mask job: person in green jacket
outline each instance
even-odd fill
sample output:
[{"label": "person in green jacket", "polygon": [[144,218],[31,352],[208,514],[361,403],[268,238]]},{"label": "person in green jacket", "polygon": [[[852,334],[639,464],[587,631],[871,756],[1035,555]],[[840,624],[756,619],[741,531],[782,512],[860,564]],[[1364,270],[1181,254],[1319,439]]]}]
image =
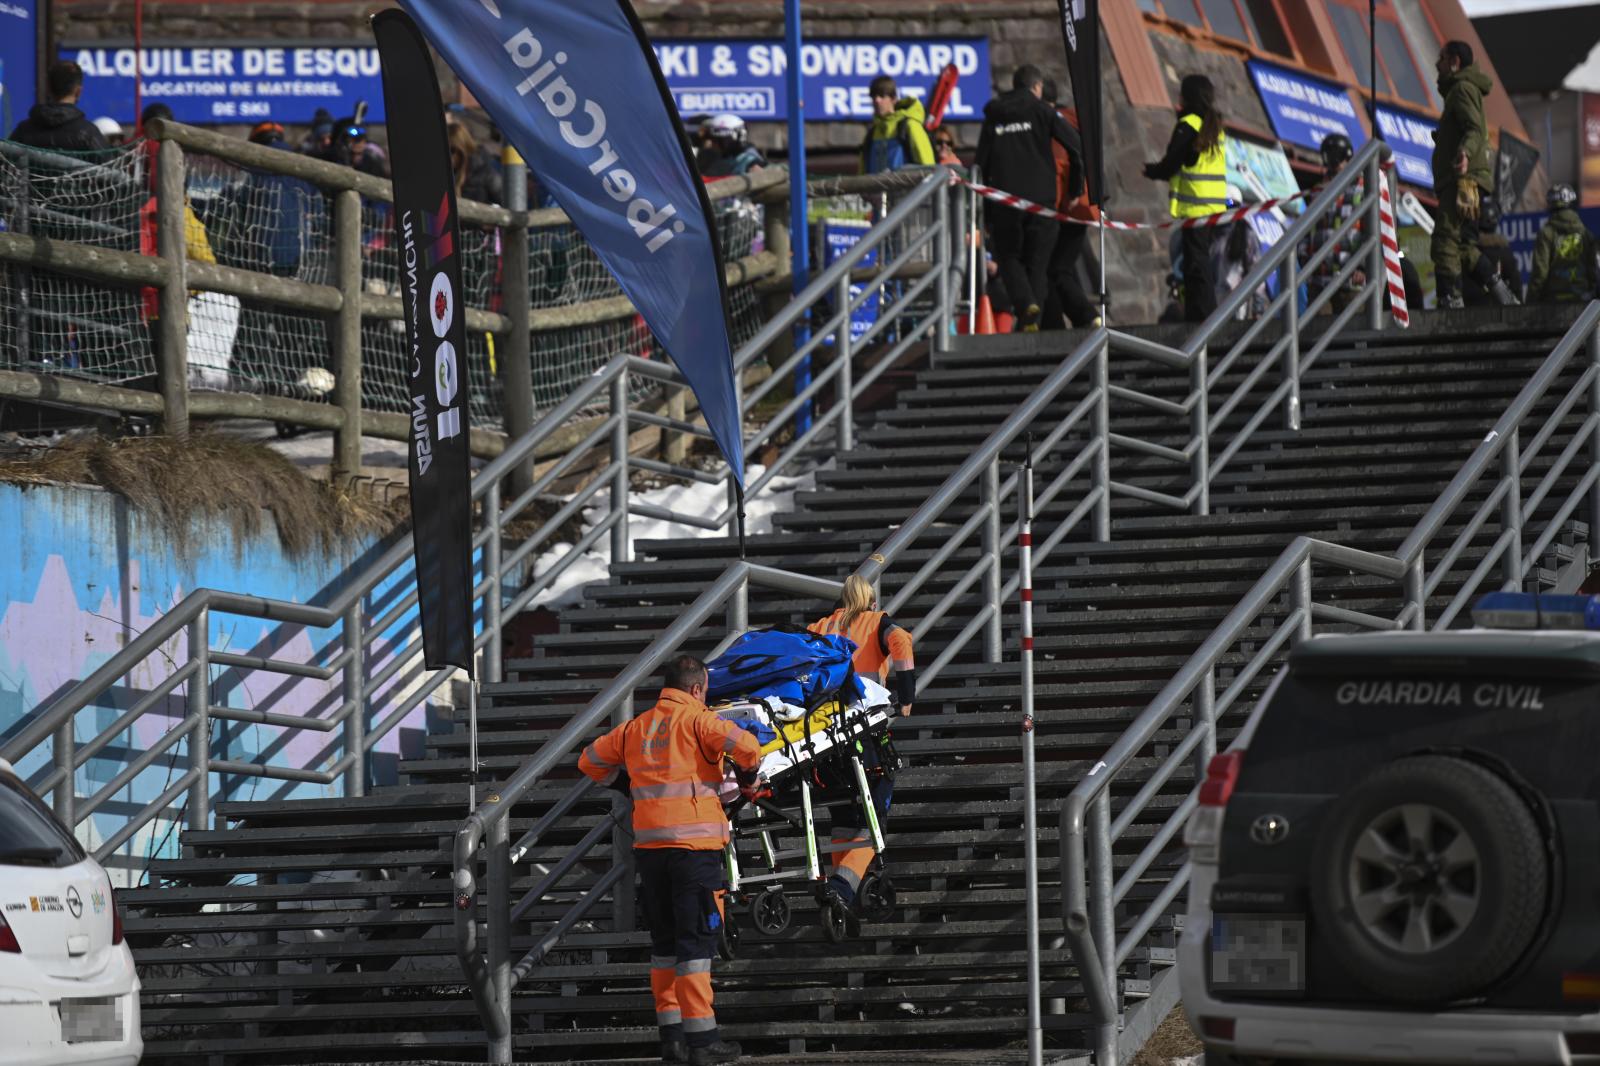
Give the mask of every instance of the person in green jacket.
[{"label": "person in green jacket", "polygon": [[860,173],[872,174],[914,166],[933,166],[934,152],[924,125],[927,115],[921,102],[912,97],[899,98],[896,84],[892,77],[880,76],[872,81],[869,88],[874,115],[860,150]]},{"label": "person in green jacket", "polygon": [[1493,156],[1489,142],[1483,101],[1494,83],[1475,63],[1471,46],[1461,41],[1449,41],[1441,48],[1436,65],[1439,92],[1444,101],[1432,158],[1434,184],[1439,203],[1431,245],[1440,308],[1462,308],[1461,275],[1468,272],[1503,305],[1519,302],[1477,247],[1477,220],[1482,196],[1493,192]]},{"label": "person in green jacket", "polygon": [[1596,259],[1596,241],[1575,210],[1577,195],[1570,185],[1559,183],[1552,186],[1546,197],[1552,214],[1538,234],[1534,248],[1528,295],[1528,303],[1587,302],[1600,294],[1600,266]]}]

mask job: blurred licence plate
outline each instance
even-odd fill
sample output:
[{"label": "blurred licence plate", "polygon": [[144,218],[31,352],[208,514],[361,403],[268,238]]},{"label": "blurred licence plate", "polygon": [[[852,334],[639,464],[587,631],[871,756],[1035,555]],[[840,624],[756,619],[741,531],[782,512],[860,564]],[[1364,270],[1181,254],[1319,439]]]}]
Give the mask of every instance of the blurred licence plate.
[{"label": "blurred licence plate", "polygon": [[61,1030],[64,1042],[71,1044],[119,1041],[124,1037],[121,1013],[121,997],[90,998],[64,999],[60,1001]]},{"label": "blurred licence plate", "polygon": [[1211,942],[1211,988],[1218,992],[1255,993],[1303,993],[1305,985],[1305,920],[1300,916],[1214,914]]}]

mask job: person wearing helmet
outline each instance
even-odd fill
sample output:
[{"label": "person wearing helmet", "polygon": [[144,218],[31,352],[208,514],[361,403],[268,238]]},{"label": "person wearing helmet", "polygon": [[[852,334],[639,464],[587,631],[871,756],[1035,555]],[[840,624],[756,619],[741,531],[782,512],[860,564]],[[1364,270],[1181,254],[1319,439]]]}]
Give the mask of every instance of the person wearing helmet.
[{"label": "person wearing helmet", "polygon": [[1464,307],[1461,285],[1462,274],[1472,274],[1503,305],[1519,301],[1478,249],[1476,225],[1483,197],[1493,192],[1494,175],[1483,101],[1494,83],[1475,62],[1471,45],[1454,39],[1442,46],[1437,60],[1438,88],[1444,104],[1436,134],[1432,162],[1434,183],[1439,202],[1431,244],[1440,308]]},{"label": "person wearing helmet", "polygon": [[[1333,240],[1336,232],[1359,208],[1365,198],[1365,176],[1361,175],[1338,198],[1336,204],[1319,219],[1307,241],[1301,246],[1301,259],[1307,259]],[[1362,237],[1364,220],[1358,220],[1332,253],[1325,257],[1313,274],[1306,279],[1309,297],[1313,299],[1326,289],[1340,270],[1348,263],[1350,255]],[[1342,133],[1331,133],[1323,139],[1319,152],[1325,168],[1322,184],[1330,183],[1353,157],[1354,149],[1349,137]],[[1333,297],[1329,310],[1336,312],[1346,306],[1366,283],[1365,272],[1358,267],[1352,274],[1346,290]],[[1312,193],[1308,202],[1320,202],[1326,194],[1319,190]]]},{"label": "person wearing helmet", "polygon": [[[1498,230],[1502,215],[1499,204],[1492,198],[1486,198],[1481,203],[1477,226],[1479,251],[1490,264],[1496,276],[1504,281],[1514,295],[1521,301],[1522,291],[1520,268],[1507,240]],[[1470,274],[1462,279],[1463,298],[1467,306],[1492,306],[1498,303],[1493,293],[1480,282],[1476,276]]]},{"label": "person wearing helmet", "polygon": [[1541,229],[1535,243],[1528,294],[1528,303],[1558,303],[1587,302],[1600,293],[1600,268],[1596,262],[1596,241],[1576,211],[1577,196],[1571,185],[1559,183],[1552,186],[1547,195],[1550,217]]},{"label": "person wearing helmet", "polygon": [[717,114],[702,124],[701,131],[706,148],[701,158],[702,176],[706,178],[718,178],[744,175],[764,167],[767,161],[759,150],[748,143],[746,125],[742,119],[733,114]]}]

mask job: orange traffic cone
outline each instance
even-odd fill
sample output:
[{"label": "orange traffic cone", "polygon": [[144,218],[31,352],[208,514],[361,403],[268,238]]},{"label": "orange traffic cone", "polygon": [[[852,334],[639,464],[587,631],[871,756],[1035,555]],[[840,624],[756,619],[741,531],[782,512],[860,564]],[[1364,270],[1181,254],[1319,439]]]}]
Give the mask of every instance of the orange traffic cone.
[{"label": "orange traffic cone", "polygon": [[985,293],[979,299],[975,335],[990,335],[996,333],[995,317],[990,299]]}]

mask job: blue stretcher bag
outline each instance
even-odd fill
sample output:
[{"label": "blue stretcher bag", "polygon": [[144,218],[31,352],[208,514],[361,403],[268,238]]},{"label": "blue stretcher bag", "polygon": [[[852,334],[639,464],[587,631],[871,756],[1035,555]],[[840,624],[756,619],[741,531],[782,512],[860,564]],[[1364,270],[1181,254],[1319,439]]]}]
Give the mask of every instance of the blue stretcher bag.
[{"label": "blue stretcher bag", "polygon": [[852,667],[855,644],[845,636],[771,629],[746,632],[720,656],[709,663],[709,701],[731,698],[773,696],[787,703],[811,710],[837,695],[846,705],[863,697],[864,690]]}]

